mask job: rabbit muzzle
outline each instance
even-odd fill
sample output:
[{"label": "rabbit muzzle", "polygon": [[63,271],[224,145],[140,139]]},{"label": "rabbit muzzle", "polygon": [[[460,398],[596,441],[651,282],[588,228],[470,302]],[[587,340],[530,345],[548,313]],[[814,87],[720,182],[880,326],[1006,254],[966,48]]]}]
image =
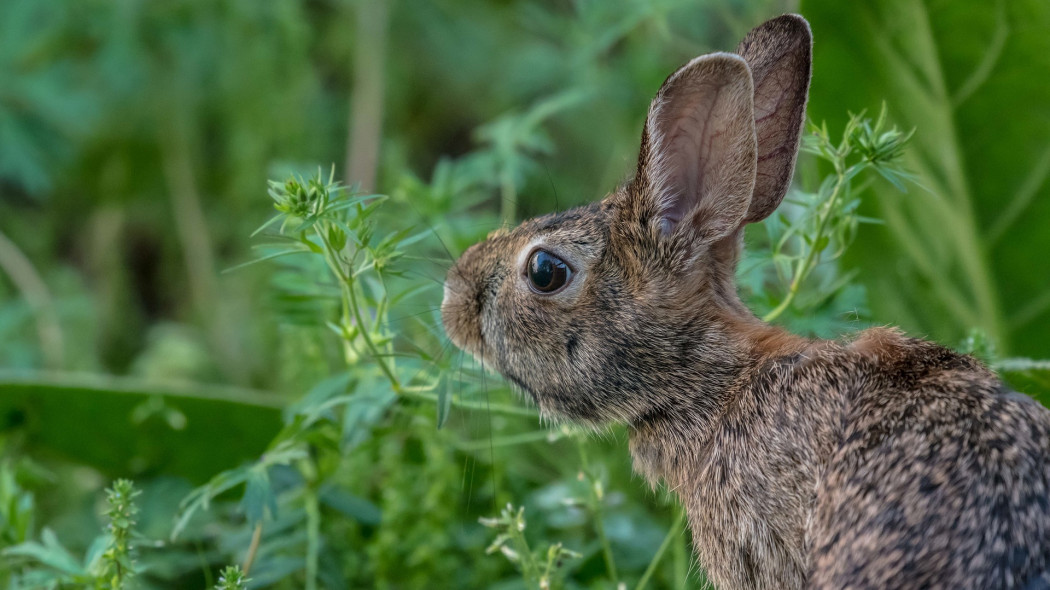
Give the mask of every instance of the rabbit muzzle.
[{"label": "rabbit muzzle", "polygon": [[444,284],[441,310],[442,320],[447,334],[456,346],[476,356],[482,356],[484,344],[481,327],[481,313],[484,282],[477,280],[479,273],[477,255],[483,243],[472,245],[449,270]]}]

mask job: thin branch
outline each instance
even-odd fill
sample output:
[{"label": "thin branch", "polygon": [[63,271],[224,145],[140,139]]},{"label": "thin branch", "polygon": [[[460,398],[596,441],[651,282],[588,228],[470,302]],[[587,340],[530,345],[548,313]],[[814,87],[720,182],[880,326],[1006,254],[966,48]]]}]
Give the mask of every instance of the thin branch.
[{"label": "thin branch", "polygon": [[952,98],[952,107],[957,107],[964,102],[987,81],[1000,58],[1010,33],[1010,27],[1006,15],[1004,4],[1001,0],[997,2],[996,21],[996,26],[991,39],[980,61],[966,81],[961,85]]},{"label": "thin branch", "polygon": [[1050,360],[1044,359],[1014,358],[1005,358],[992,363],[992,367],[996,370],[1004,372],[1027,372],[1031,371],[1050,372]]},{"label": "thin branch", "polygon": [[241,568],[245,576],[247,576],[254,561],[260,544],[262,531],[262,523],[261,521],[256,524],[253,532],[249,548]]},{"label": "thin branch", "polygon": [[30,260],[13,241],[0,231],[0,268],[7,274],[32,310],[36,318],[36,325],[45,364],[48,368],[60,368],[63,364],[64,348],[62,332],[51,294],[46,284]]},{"label": "thin branch", "polygon": [[234,337],[236,332],[230,324],[230,316],[217,310],[224,303],[218,292],[216,267],[210,234],[196,180],[192,157],[192,146],[187,123],[176,117],[167,128],[162,143],[162,167],[170,197],[175,228],[184,259],[193,307],[207,328],[211,343],[222,357],[221,366],[238,382],[247,382],[247,375]]},{"label": "thin branch", "polygon": [[1040,295],[1032,300],[1026,305],[1012,315],[1009,320],[1012,327],[1019,328],[1040,316],[1050,308],[1050,290],[1042,292]]},{"label": "thin branch", "polygon": [[685,520],[685,513],[683,509],[678,508],[676,517],[663,541],[636,586],[634,590],[644,590],[649,581],[652,577],[664,554],[673,540],[682,534],[682,530]]},{"label": "thin branch", "polygon": [[159,395],[175,398],[210,400],[278,410],[287,406],[287,397],[273,392],[239,387],[192,382],[159,382],[136,378],[83,372],[46,371],[26,372],[0,368],[0,389],[11,386],[34,387],[45,389],[72,389],[89,393],[115,392],[149,397]]},{"label": "thin branch", "polygon": [[1017,220],[1032,202],[1039,190],[1050,175],[1050,145],[1048,145],[1017,190],[1009,204],[996,220],[989,232],[988,240],[990,245],[996,243]]},{"label": "thin branch", "polygon": [[355,4],[356,30],[353,65],[353,84],[348,135],[347,140],[346,177],[349,182],[359,183],[362,191],[371,192],[375,186],[380,148],[384,100],[384,75],[389,9],[387,0],[358,0]]},{"label": "thin branch", "polygon": [[320,525],[321,519],[318,495],[316,490],[312,485],[306,487],[304,500],[307,519],[307,544],[305,574],[306,590],[317,590],[318,569],[321,540]]},{"label": "thin branch", "polygon": [[765,322],[771,322],[782,314],[790,305],[795,298],[801,286],[818,259],[819,251],[816,245],[823,237],[826,225],[832,214],[836,203],[847,181],[847,170],[838,170],[836,182],[820,216],[813,244],[810,245],[806,256],[797,266],[787,294],[780,304],[761,319]]}]

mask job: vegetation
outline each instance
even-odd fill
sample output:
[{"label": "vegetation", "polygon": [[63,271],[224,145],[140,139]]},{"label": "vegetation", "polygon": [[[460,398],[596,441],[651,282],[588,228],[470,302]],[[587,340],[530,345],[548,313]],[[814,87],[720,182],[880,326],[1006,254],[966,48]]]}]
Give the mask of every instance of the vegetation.
[{"label": "vegetation", "polygon": [[423,588],[683,588],[701,585],[682,517],[670,494],[632,477],[622,428],[597,436],[568,426],[546,426],[496,378],[450,347],[440,325],[441,280],[452,258],[501,224],[598,198],[629,170],[647,103],[667,72],[696,53],[729,48],[753,25],[784,10],[799,10],[812,21],[817,42],[809,127],[794,189],[777,215],[751,230],[739,277],[744,298],[756,313],[805,334],[832,338],[877,323],[893,323],[983,357],[1017,387],[1046,402],[1050,377],[1050,272],[1046,272],[1050,114],[1044,74],[1050,70],[1050,10],[1037,1],[939,3],[897,0],[876,8],[821,0],[795,5],[763,0],[747,6],[716,0],[517,2],[464,0],[91,2],[15,0],[0,6],[0,157],[0,580],[7,587]]}]

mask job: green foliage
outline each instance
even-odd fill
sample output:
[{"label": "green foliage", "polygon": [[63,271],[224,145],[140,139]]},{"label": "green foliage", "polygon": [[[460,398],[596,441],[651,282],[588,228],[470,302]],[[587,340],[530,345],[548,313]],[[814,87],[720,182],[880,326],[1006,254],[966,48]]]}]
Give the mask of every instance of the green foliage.
[{"label": "green foliage", "polygon": [[809,116],[835,124],[842,121],[842,106],[873,109],[884,99],[889,106],[889,119],[917,134],[904,163],[922,188],[904,196],[877,184],[861,211],[885,220],[885,226],[864,233],[848,255],[850,265],[864,270],[858,279],[872,291],[873,313],[881,320],[949,343],[961,340],[971,327],[980,327],[1008,354],[1050,357],[1050,273],[1040,255],[1050,250],[1050,183],[1046,182],[1050,168],[1050,87],[1041,82],[1050,68],[1050,6],[1040,0],[977,2],[938,2],[927,0],[891,0],[879,3],[806,1],[801,6],[818,41]]},{"label": "green foliage", "polygon": [[134,551],[131,540],[138,510],[133,500],[141,493],[130,480],[120,479],[114,482],[112,488],[106,490],[106,507],[105,515],[108,519],[109,545],[102,554],[102,579],[108,580],[110,588],[117,590],[124,588],[126,583],[135,574],[135,565],[133,559]]},{"label": "green foliage", "polygon": [[[280,410],[285,404],[284,400],[272,394],[249,389],[196,383],[152,382],[137,378],[100,375],[40,373],[28,374],[0,370],[0,412],[19,436],[9,443],[21,443],[46,456],[89,466],[108,476],[133,472],[147,466],[197,482],[204,481],[227,466],[258,455],[281,424]],[[84,438],[85,424],[90,424],[93,436]],[[217,432],[225,433],[222,443],[218,445],[214,437]]]},{"label": "green foliage", "polygon": [[234,565],[225,567],[220,575],[217,586],[215,586],[216,590],[246,590],[247,584],[251,579],[247,578],[239,566]]},{"label": "green foliage", "polygon": [[496,518],[480,518],[481,525],[497,530],[498,535],[485,551],[489,554],[499,552],[510,561],[518,566],[525,582],[531,588],[546,590],[561,588],[563,584],[561,570],[566,560],[581,558],[580,554],[564,548],[560,543],[551,544],[545,547],[531,549],[524,535],[526,524],[523,506],[516,509],[509,503]]},{"label": "green foliage", "polygon": [[[842,275],[833,269],[823,277],[820,285],[810,285],[809,293],[803,291],[807,278],[822,262],[830,263],[841,257],[854,239],[860,223],[877,221],[857,215],[862,190],[854,189],[854,181],[868,170],[874,171],[902,191],[909,175],[900,165],[900,160],[911,133],[902,133],[895,128],[885,129],[886,111],[884,106],[878,119],[874,122],[861,114],[851,116],[838,143],[831,140],[826,124],[819,127],[812,126],[810,133],[803,137],[803,150],[830,164],[833,171],[823,179],[815,193],[796,191],[788,202],[800,209],[795,217],[792,210],[786,207],[764,222],[771,246],[768,259],[775,269],[777,277],[785,286],[784,292],[772,294],[772,299],[780,302],[763,316],[763,321],[773,321],[798,301],[802,302],[793,309],[798,316],[809,315],[813,310],[834,300],[850,285],[851,275]],[[744,267],[750,272],[762,267],[760,260]]]},{"label": "green foliage", "polygon": [[27,541],[34,528],[34,521],[36,505],[33,494],[22,486],[16,474],[16,468],[9,463],[5,463],[0,466],[0,540],[4,547],[10,547]]},{"label": "green foliage", "polygon": [[[669,70],[700,52],[730,48],[753,25],[786,9],[778,2],[588,0],[570,3],[421,0],[101,2],[0,2],[0,103],[0,477],[0,585],[14,588],[80,585],[104,587],[403,588],[457,587],[682,588],[699,586],[682,512],[631,474],[621,428],[596,438],[567,426],[548,428],[494,376],[451,348],[440,327],[441,279],[452,259],[502,223],[591,201],[620,181],[633,163],[645,107]],[[809,128],[795,189],[778,214],[750,231],[739,283],[750,307],[802,333],[834,337],[871,323],[903,323],[917,334],[931,334],[980,356],[1025,392],[1049,391],[1045,267],[1045,115],[1046,10],[1036,2],[939,4],[894,0],[886,8],[806,0],[818,43],[810,117],[829,124]],[[368,155],[379,160],[375,185],[364,190],[336,183],[345,156],[350,170]],[[360,121],[382,122],[382,142],[349,148]],[[114,482],[113,505],[101,503],[107,481],[132,476],[141,496]],[[266,188],[277,213],[253,235],[264,218]],[[379,82],[379,100],[362,87]],[[1013,195],[1001,214],[997,195]]]},{"label": "green foliage", "polygon": [[[14,588],[57,587],[70,584],[88,588],[122,590],[131,587],[129,582],[136,572],[137,568],[133,558],[135,551],[132,540],[138,509],[134,500],[140,493],[130,480],[116,480],[111,489],[106,489],[106,506],[104,514],[108,521],[105,533],[95,538],[81,561],[62,545],[53,531],[46,528],[41,533],[42,542],[26,541],[4,549],[0,555],[8,559],[25,562],[20,572],[8,579]],[[10,478],[9,466],[4,466],[0,477]]]}]

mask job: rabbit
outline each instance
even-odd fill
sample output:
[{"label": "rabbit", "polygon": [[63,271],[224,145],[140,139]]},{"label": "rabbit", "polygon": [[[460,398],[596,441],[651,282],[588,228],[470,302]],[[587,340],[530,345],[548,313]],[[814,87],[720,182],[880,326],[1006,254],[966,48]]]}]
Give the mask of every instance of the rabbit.
[{"label": "rabbit", "polygon": [[684,503],[698,561],[717,588],[1050,588],[1050,412],[1026,396],[1012,392],[977,359],[883,326],[841,341],[808,340],[759,321],[738,298],[733,276],[743,243],[743,226],[770,216],[784,197],[793,173],[808,98],[812,42],[809,24],[798,15],[783,15],[754,28],[734,52],[699,56],[669,75],[649,107],[634,178],[595,204],[526,221],[515,229],[499,231],[465,251],[447,274],[441,316],[450,339],[534,400],[543,415],[593,425],[625,423],[635,470],[654,485],[663,481]]}]

